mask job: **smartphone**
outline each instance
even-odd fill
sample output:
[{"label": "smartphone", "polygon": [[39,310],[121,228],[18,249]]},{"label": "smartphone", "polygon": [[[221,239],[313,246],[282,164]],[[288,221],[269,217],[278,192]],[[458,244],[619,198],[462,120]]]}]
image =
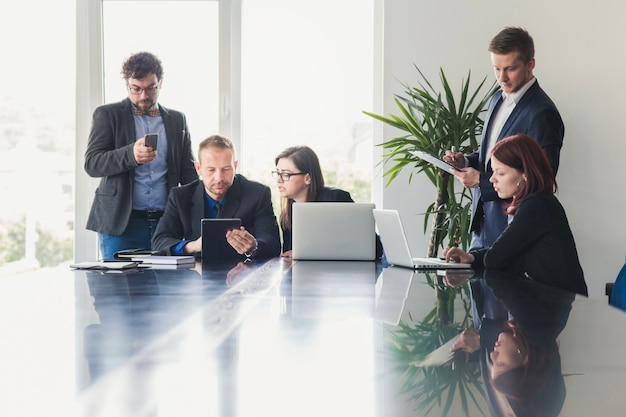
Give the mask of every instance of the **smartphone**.
[{"label": "smartphone", "polygon": [[148,146],[155,150],[157,149],[158,141],[158,133],[152,133],[150,134],[146,134],[145,139],[145,143],[144,141],[145,146]]}]

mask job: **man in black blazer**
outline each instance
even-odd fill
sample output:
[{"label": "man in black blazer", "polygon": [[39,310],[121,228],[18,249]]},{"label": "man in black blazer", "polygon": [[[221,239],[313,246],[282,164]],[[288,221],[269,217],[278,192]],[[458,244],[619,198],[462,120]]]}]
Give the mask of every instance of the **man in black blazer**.
[{"label": "man in black blazer", "polygon": [[165,211],[153,238],[153,249],[166,251],[170,255],[200,254],[202,250],[201,223],[202,218],[240,218],[242,225],[240,229],[227,232],[226,240],[241,257],[271,258],[280,255],[280,240],[278,226],[274,212],[269,187],[247,179],[243,176],[235,173],[237,166],[234,145],[228,138],[218,135],[213,135],[203,140],[199,145],[198,160],[195,164],[197,172],[201,179],[190,184],[174,188],[170,193]]},{"label": "man in black blazer", "polygon": [[[163,72],[161,61],[151,53],[141,52],[129,57],[122,66],[122,73],[128,88],[128,97],[121,102],[99,106],[94,112],[92,125],[85,157],[84,168],[89,176],[102,178],[96,191],[86,227],[98,233],[102,259],[112,259],[116,251],[135,248],[150,248],[152,236],[165,207],[169,190],[175,186],[197,180],[190,137],[185,115],[158,104]],[[158,134],[157,144],[150,146],[145,141],[145,136],[152,133]]]},{"label": "man in black blazer", "polygon": [[481,145],[478,151],[466,156],[460,153],[446,152],[445,160],[465,169],[461,172],[451,171],[465,186],[474,189],[472,208],[471,231],[474,232],[470,250],[490,247],[508,225],[508,219],[503,210],[503,206],[506,202],[498,197],[489,179],[493,173],[490,161],[490,151],[495,143],[505,137],[520,133],[523,133],[537,140],[546,153],[556,175],[558,169],[560,155],[564,134],[564,124],[556,106],[546,93],[542,90],[533,74],[535,64],[533,39],[524,29],[516,27],[506,27],[491,40],[489,47],[494,72],[501,89],[495,93],[490,103],[485,121]]}]

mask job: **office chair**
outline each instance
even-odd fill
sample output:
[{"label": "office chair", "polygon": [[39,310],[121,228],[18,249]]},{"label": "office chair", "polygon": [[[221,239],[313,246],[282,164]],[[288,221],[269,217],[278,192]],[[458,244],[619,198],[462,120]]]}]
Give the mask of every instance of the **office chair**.
[{"label": "office chair", "polygon": [[[609,294],[609,304],[618,308],[622,310],[626,311],[626,263],[621,269],[615,281]],[[607,283],[607,294],[608,292],[608,288],[610,283]]]}]

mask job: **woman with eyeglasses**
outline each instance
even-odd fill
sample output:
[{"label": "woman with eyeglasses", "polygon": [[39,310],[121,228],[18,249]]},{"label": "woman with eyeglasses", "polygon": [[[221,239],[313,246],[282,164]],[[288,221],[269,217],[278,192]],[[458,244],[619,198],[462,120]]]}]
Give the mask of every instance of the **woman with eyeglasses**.
[{"label": "woman with eyeglasses", "polygon": [[354,202],[349,192],[336,188],[325,186],[324,179],[318,157],[312,149],[306,146],[293,146],[285,149],[275,158],[276,170],[271,173],[277,181],[278,190],[281,196],[281,209],[279,220],[283,237],[283,257],[291,257],[292,237],[292,206],[294,202]]}]

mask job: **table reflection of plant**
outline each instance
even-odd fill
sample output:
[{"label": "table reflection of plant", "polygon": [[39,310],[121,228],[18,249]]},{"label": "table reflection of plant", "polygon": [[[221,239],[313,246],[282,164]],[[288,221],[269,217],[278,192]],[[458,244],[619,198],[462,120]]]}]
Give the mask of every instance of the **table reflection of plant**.
[{"label": "table reflection of plant", "polygon": [[[468,286],[456,288],[444,286],[438,279],[427,274],[427,283],[433,287],[435,295],[435,305],[424,317],[421,321],[415,319],[410,311],[407,313],[408,319],[399,321],[398,326],[386,325],[386,349],[390,359],[394,364],[391,370],[394,374],[402,374],[401,394],[407,395],[408,399],[420,416],[431,415],[437,407],[441,409],[441,417],[447,416],[456,402],[464,416],[470,416],[470,407],[485,415],[481,406],[484,402],[485,396],[479,367],[476,361],[469,361],[465,353],[455,353],[442,364],[425,364],[424,360],[433,352],[467,328],[472,327],[470,291]],[[455,313],[461,311],[459,320],[454,320]]]}]

